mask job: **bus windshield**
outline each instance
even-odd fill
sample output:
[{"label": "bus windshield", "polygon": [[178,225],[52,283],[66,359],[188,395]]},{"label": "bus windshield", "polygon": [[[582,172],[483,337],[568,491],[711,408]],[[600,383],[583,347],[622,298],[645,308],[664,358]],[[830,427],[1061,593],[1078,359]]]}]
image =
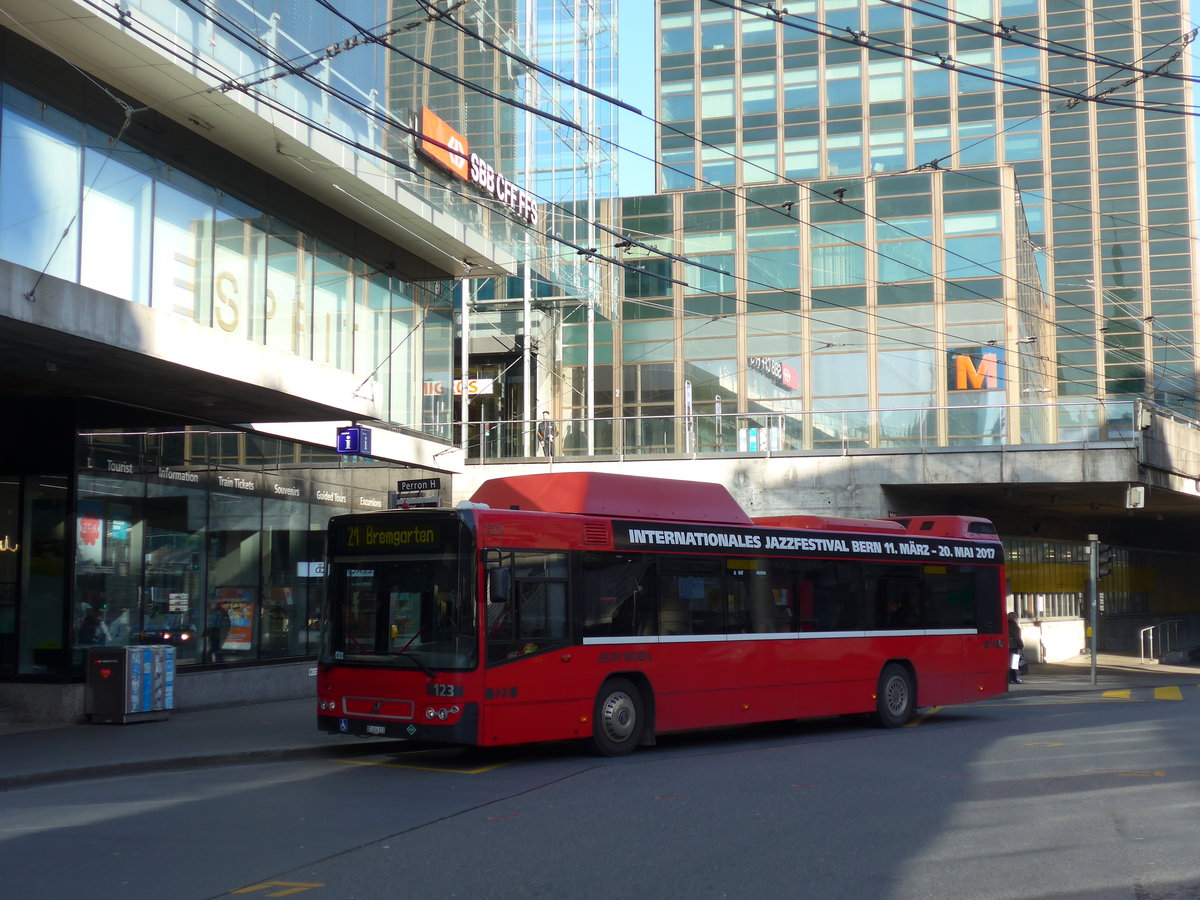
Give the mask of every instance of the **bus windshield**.
[{"label": "bus windshield", "polygon": [[387,558],[334,561],[329,572],[330,604],[327,640],[323,642],[322,655],[324,662],[384,664],[427,671],[472,669],[477,661],[477,627],[473,601],[456,553],[426,553]]}]

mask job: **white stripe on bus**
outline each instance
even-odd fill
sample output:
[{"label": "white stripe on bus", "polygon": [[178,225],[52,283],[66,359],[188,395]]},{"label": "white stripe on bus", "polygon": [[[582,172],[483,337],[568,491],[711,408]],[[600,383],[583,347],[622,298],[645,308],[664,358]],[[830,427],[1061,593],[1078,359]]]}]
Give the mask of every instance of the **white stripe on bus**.
[{"label": "white stripe on bus", "polygon": [[767,633],[668,635],[588,637],[583,638],[583,645],[619,645],[634,644],[716,642],[739,641],[837,639],[879,637],[929,637],[979,634],[976,629],[931,629],[927,630],[894,630]]}]

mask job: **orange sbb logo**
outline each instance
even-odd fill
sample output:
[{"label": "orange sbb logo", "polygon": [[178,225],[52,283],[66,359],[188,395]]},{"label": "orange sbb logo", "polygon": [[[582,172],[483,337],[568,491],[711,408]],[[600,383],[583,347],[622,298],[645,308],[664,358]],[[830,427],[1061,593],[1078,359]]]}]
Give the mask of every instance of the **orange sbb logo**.
[{"label": "orange sbb logo", "polygon": [[420,128],[422,137],[421,150],[433,160],[464,181],[469,181],[469,148],[465,137],[428,108],[422,108]]},{"label": "orange sbb logo", "polygon": [[530,225],[536,225],[539,217],[537,203],[533,196],[506,178],[484,159],[470,151],[466,138],[428,108],[422,107],[420,129],[421,134],[420,149],[426,156],[460,179],[475,185],[511,210]]}]

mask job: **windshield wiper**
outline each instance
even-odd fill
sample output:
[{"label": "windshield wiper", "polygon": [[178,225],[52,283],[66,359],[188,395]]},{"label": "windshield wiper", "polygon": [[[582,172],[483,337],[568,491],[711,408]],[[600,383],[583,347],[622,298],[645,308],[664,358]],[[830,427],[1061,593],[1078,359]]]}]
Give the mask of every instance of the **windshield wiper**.
[{"label": "windshield wiper", "polygon": [[402,648],[394,652],[399,656],[412,660],[431,680],[436,678],[436,672],[414,653],[408,652],[408,648],[422,635],[424,628],[422,625],[405,644]]},{"label": "windshield wiper", "polygon": [[397,651],[397,655],[413,661],[417,667],[421,669],[431,680],[436,678],[436,672],[423,661],[417,654],[403,650]]}]

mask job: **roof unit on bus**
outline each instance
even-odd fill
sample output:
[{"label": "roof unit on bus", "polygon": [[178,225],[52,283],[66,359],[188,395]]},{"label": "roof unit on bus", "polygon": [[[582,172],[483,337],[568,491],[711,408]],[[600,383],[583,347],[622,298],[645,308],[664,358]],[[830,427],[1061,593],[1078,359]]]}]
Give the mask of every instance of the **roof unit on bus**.
[{"label": "roof unit on bus", "polygon": [[611,517],[750,525],[755,524],[724,486],[719,484],[600,472],[568,472],[523,475],[493,479],[483,483],[471,497],[471,502],[487,504],[493,509],[514,509]]},{"label": "roof unit on bus", "polygon": [[904,533],[906,529],[892,520],[880,519],[867,519],[839,518],[810,515],[761,516],[754,519],[755,524],[784,528],[849,532],[897,532]]},{"label": "roof unit on bus", "polygon": [[912,517],[893,517],[891,521],[901,524],[907,532],[941,537],[966,538],[981,540],[999,540],[995,526],[990,520],[977,517],[955,516],[914,516]]}]

